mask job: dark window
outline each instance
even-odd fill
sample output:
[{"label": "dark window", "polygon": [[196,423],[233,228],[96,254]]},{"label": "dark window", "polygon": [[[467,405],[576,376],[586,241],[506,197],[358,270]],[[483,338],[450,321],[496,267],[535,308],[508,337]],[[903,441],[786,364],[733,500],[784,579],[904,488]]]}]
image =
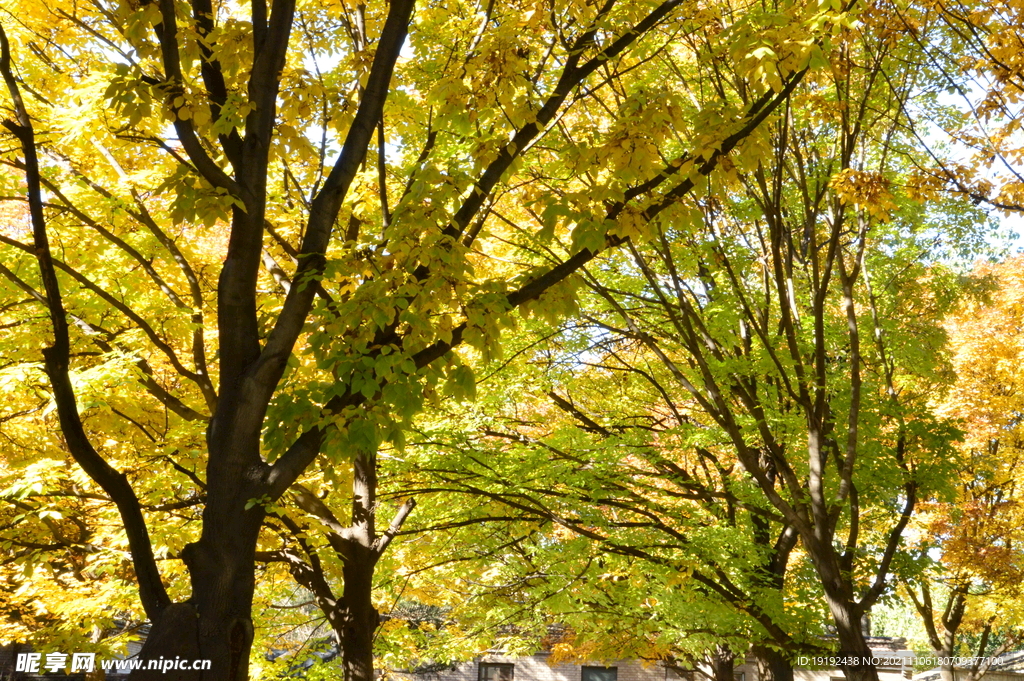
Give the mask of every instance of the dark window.
[{"label": "dark window", "polygon": [[514,664],[479,663],[479,681],[513,681],[514,677]]},{"label": "dark window", "polygon": [[582,666],[582,677],[581,681],[617,681],[617,667],[612,667]]}]

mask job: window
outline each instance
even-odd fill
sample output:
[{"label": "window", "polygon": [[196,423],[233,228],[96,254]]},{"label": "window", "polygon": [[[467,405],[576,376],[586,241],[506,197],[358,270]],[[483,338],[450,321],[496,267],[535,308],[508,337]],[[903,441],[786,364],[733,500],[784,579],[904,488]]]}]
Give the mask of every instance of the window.
[{"label": "window", "polygon": [[582,677],[581,681],[617,681],[617,667],[612,667],[582,666]]},{"label": "window", "polygon": [[479,663],[479,681],[514,681],[514,665],[505,663]]}]

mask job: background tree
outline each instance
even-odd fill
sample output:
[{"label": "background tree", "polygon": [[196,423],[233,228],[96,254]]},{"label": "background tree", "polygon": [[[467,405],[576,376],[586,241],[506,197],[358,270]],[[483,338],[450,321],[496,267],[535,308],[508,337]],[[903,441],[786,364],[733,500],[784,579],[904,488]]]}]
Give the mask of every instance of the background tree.
[{"label": "background tree", "polygon": [[[474,496],[546,519],[554,528],[541,528],[529,561],[521,561],[519,574],[504,581],[522,583],[523,598],[536,602],[537,612],[572,630],[572,640],[560,642],[559,656],[581,660],[631,657],[662,660],[692,668],[709,655],[720,661],[747,654],[751,640],[765,644],[754,650],[765,679],[792,676],[789,655],[817,650],[823,611],[802,601],[800,608],[786,608],[782,581],[796,535],[791,531],[772,537],[768,526],[758,524],[742,474],[729,450],[707,441],[695,445],[693,432],[711,427],[694,419],[693,405],[662,401],[665,376],[644,359],[643,349],[611,339],[594,342],[577,338],[575,343],[557,344],[557,354],[578,370],[564,385],[573,401],[554,392],[527,397],[554,376],[531,368],[513,364],[514,378],[486,387],[496,395],[469,424],[465,412],[455,415],[464,430],[462,438],[452,436],[450,427],[423,432],[430,442],[449,440],[450,454],[420,458],[412,475],[430,492]],[[687,413],[687,428],[671,421],[671,413]],[[554,596],[551,584],[572,583]],[[733,678],[728,666],[719,665],[724,678]],[[543,358],[533,354],[530,364],[546,364]]]},{"label": "background tree", "polygon": [[[886,6],[872,5],[859,29],[842,32],[830,56],[831,72],[817,73],[794,93],[794,105],[764,128],[766,154],[713,177],[708,188],[688,198],[689,213],[659,224],[656,237],[583,269],[582,279],[594,298],[582,308],[589,326],[579,334],[586,340],[564,361],[589,366],[596,374],[641,372],[658,391],[647,414],[622,421],[596,418],[612,410],[594,401],[601,388],[578,394],[578,376],[565,383],[568,394],[553,395],[590,433],[619,429],[615,442],[640,458],[653,456],[621,433],[650,427],[649,414],[662,412],[665,433],[686,433],[681,449],[696,451],[690,463],[648,461],[682,468],[658,471],[682,489],[702,477],[696,461],[721,466],[714,450],[728,448],[746,477],[747,511],[766,524],[773,539],[794,531],[829,608],[841,651],[870,657],[862,619],[892,586],[892,575],[919,570],[900,546],[918,500],[944,496],[955,427],[931,414],[929,398],[952,378],[942,361],[942,319],[958,289],[954,276],[928,260],[944,255],[935,246],[935,232],[967,245],[979,216],[962,209],[926,207],[899,190],[915,166],[902,103],[922,86],[928,74],[901,71],[897,43],[881,28],[891,20]],[[658,502],[630,504],[638,518],[616,515],[650,471],[608,450],[575,459],[575,447],[540,439],[556,459],[575,460],[554,478],[568,482],[581,470],[622,467],[619,478],[607,487],[588,479],[575,488],[592,490],[593,520],[547,511],[567,527],[623,552],[619,537],[661,522]],[[532,510],[546,506],[539,483],[516,488],[517,475],[490,469],[491,493]],[[850,679],[875,679],[875,668],[865,665],[843,669]],[[658,454],[668,438],[657,427],[644,445]],[[476,481],[456,468],[446,470],[450,480],[467,486]],[[601,514],[616,533],[614,538],[591,529]],[[630,393],[607,387],[602,392],[621,402]],[[729,483],[713,482],[703,489],[728,490]],[[524,438],[544,419],[531,417]],[[676,537],[668,546],[677,551],[684,538]]]},{"label": "background tree", "polygon": [[[983,676],[1003,653],[1021,648],[1023,557],[1021,553],[1021,505],[1019,485],[1022,446],[1020,417],[1021,381],[1021,323],[1024,277],[1020,256],[995,264],[981,264],[973,274],[994,286],[989,296],[968,300],[951,318],[949,325],[956,381],[943,403],[943,412],[961,420],[965,433],[958,464],[957,497],[953,501],[929,504],[915,522],[922,536],[922,546],[931,546],[941,553],[934,568],[920,582],[906,584],[906,592],[921,618],[934,655],[944,658],[957,656],[977,658],[973,664],[957,675],[975,681]],[[953,678],[953,665],[941,665],[944,678]]]}]

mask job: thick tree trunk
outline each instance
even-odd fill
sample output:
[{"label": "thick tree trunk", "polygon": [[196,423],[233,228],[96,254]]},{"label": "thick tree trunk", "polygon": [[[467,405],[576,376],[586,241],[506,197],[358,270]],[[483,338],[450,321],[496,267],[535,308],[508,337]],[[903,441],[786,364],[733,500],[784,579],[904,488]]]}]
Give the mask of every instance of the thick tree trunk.
[{"label": "thick tree trunk", "polygon": [[719,645],[715,650],[707,655],[711,676],[714,681],[735,681],[734,673],[735,661],[735,654],[729,649],[723,646]]},{"label": "thick tree trunk", "polygon": [[[202,659],[199,637],[199,613],[192,603],[175,603],[165,609],[158,620],[152,623],[151,629],[140,656],[145,667],[151,659],[157,664],[162,660],[191,660]],[[160,669],[149,670],[141,669],[131,673],[130,677],[131,681],[154,681],[158,679],[173,681],[194,681],[202,678],[202,673],[190,670],[173,670],[163,674]]]},{"label": "thick tree trunk", "polygon": [[357,456],[353,463],[352,526],[342,554],[344,586],[342,601],[345,612],[345,622],[341,637],[345,681],[372,681],[374,676],[373,663],[373,640],[379,621],[378,613],[372,604],[373,577],[379,555],[376,545],[377,472],[375,454]]},{"label": "thick tree trunk", "polygon": [[[159,669],[143,669],[132,673],[131,681],[246,681],[253,634],[251,606],[255,584],[255,565],[254,554],[258,524],[255,528],[238,526],[244,523],[222,522],[216,536],[203,538],[186,548],[184,558],[189,568],[193,592],[190,601],[169,606],[153,624],[141,655],[145,667],[152,660],[158,662]],[[168,669],[169,662],[179,658],[190,666],[197,662],[209,660],[209,669]]]},{"label": "thick tree trunk", "polygon": [[363,547],[354,547],[351,553],[354,560],[348,560],[343,567],[343,574],[345,583],[343,601],[345,609],[344,627],[341,633],[342,656],[343,660],[345,681],[372,681],[374,676],[373,639],[379,623],[379,615],[372,602],[372,585],[376,558]]},{"label": "thick tree trunk", "polygon": [[862,620],[849,598],[842,601],[833,597],[826,596],[831,611],[837,628],[837,637],[839,641],[838,656],[857,658],[857,663],[841,667],[847,681],[879,681],[876,667],[868,662],[872,655],[862,628]]},{"label": "thick tree trunk", "polygon": [[[160,669],[144,669],[132,673],[132,681],[169,680],[194,681],[246,681],[253,636],[252,601],[255,590],[255,552],[264,514],[263,506],[249,502],[260,496],[261,480],[258,452],[258,437],[236,438],[233,447],[219,443],[215,429],[210,430],[211,463],[207,471],[207,493],[210,500],[203,512],[203,529],[199,540],[185,547],[180,555],[189,572],[192,594],[188,602],[171,605],[155,620],[141,655],[145,667],[152,660],[160,662]],[[189,666],[209,660],[209,669],[163,669],[179,656]]]},{"label": "thick tree trunk", "polygon": [[752,648],[752,653],[756,661],[758,681],[794,681],[793,666],[788,657],[778,651],[768,647],[757,645]]}]

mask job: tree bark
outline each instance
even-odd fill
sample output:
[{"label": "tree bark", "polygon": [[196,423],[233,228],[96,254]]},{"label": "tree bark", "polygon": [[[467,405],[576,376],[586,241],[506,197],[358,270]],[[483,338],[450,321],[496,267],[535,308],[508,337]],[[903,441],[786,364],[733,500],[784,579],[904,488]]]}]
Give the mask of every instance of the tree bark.
[{"label": "tree bark", "polygon": [[720,645],[713,651],[708,653],[708,661],[713,681],[735,681],[734,673],[735,663],[735,654],[729,649]]},{"label": "tree bark", "polygon": [[850,657],[857,658],[857,663],[840,667],[848,681],[878,681],[878,674],[875,666],[865,662],[872,654],[863,632],[860,614],[852,602],[852,598],[841,600],[829,595],[826,590],[826,598],[836,625],[839,644],[839,650],[837,654],[841,657]]},{"label": "tree bark", "polygon": [[373,641],[380,621],[378,612],[374,607],[372,601],[374,571],[376,559],[372,552],[360,546],[354,547],[350,553],[351,557],[343,567],[345,586],[343,600],[345,610],[341,635],[342,654],[345,681],[372,681],[374,677]]},{"label": "tree bark", "polygon": [[171,660],[179,656],[186,661],[210,660],[209,670],[138,670],[130,678],[145,681],[159,679],[245,681],[248,677],[248,663],[253,637],[251,604],[255,587],[255,546],[263,516],[262,507],[255,505],[249,509],[233,516],[217,512],[216,506],[208,506],[204,515],[204,531],[199,541],[186,547],[182,556],[189,570],[193,597],[187,602],[170,605],[154,623],[141,655],[145,666],[151,661]]},{"label": "tree bark", "polygon": [[757,670],[757,681],[794,681],[793,666],[788,657],[776,650],[766,646],[757,645],[752,647],[752,654],[755,659]]},{"label": "tree bark", "polygon": [[299,507],[320,519],[328,528],[326,535],[331,547],[342,560],[343,591],[341,598],[336,599],[324,574],[319,558],[302,537],[304,530],[292,520],[282,518],[307,556],[308,562],[289,552],[280,552],[297,581],[312,592],[318,605],[327,617],[340,647],[345,681],[370,681],[374,678],[373,655],[373,641],[381,619],[372,602],[375,568],[380,558],[415,506],[415,499],[409,498],[401,505],[387,530],[380,534],[376,532],[377,490],[377,463],[374,453],[356,456],[353,465],[352,504],[352,525],[344,528],[328,507],[314,495],[300,486],[295,487],[295,497]]},{"label": "tree bark", "polygon": [[373,639],[379,623],[379,615],[372,602],[374,572],[379,556],[375,544],[377,538],[375,524],[377,481],[376,456],[371,453],[355,457],[353,470],[352,526],[342,546],[344,589],[342,600],[344,611],[344,624],[341,637],[345,681],[373,681]]}]

